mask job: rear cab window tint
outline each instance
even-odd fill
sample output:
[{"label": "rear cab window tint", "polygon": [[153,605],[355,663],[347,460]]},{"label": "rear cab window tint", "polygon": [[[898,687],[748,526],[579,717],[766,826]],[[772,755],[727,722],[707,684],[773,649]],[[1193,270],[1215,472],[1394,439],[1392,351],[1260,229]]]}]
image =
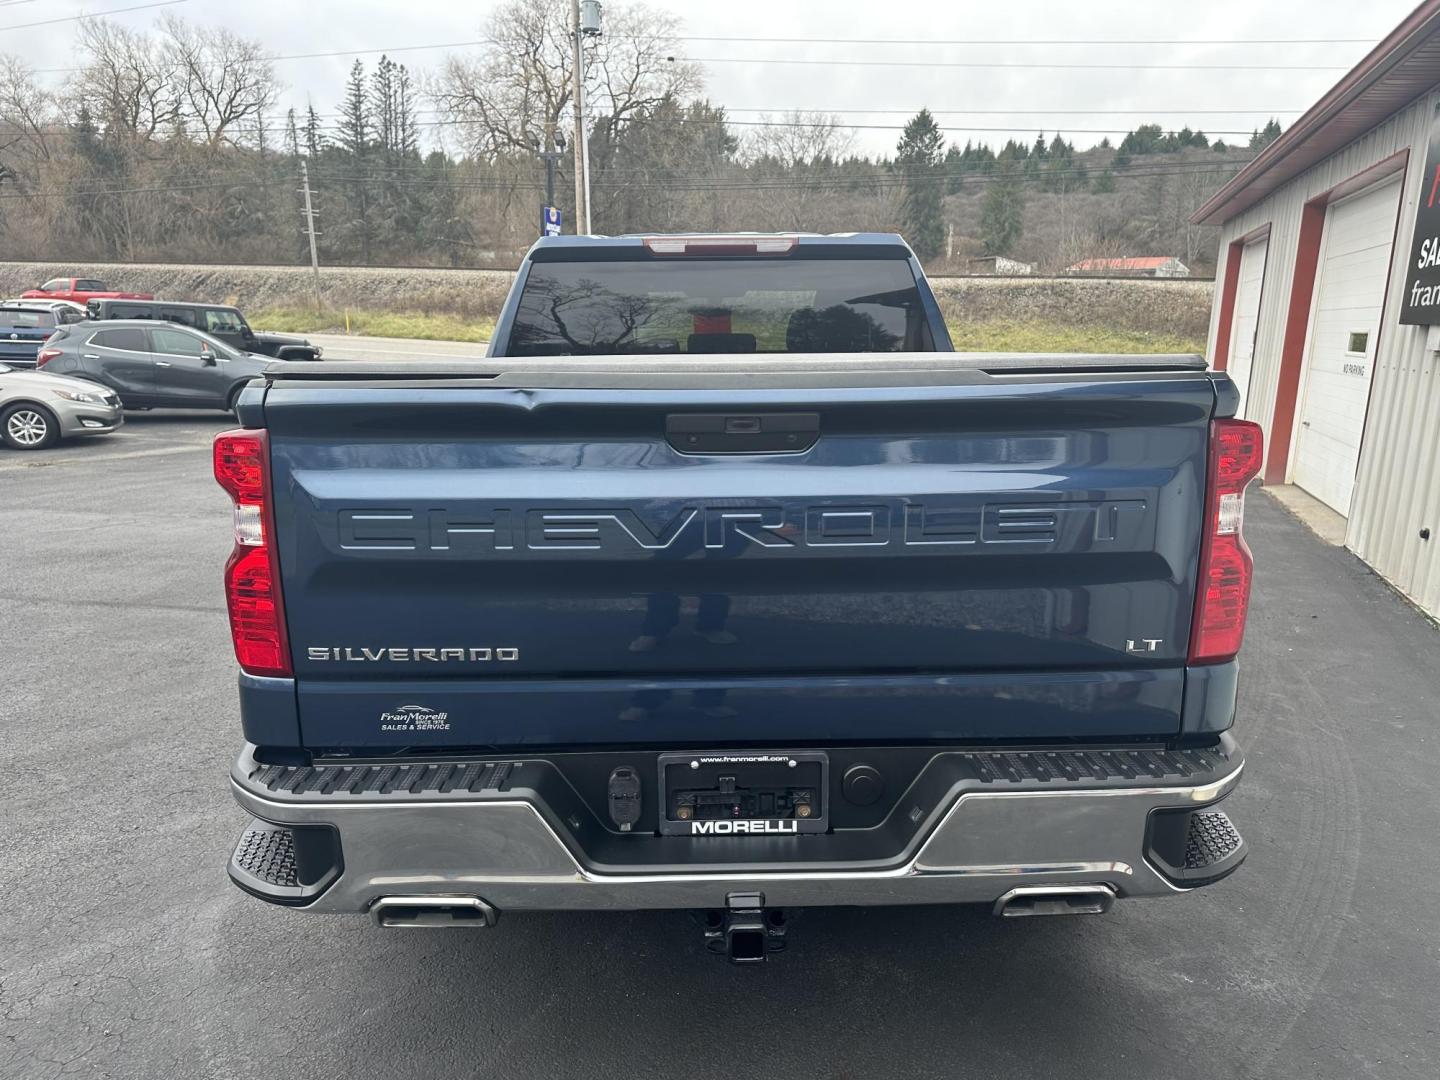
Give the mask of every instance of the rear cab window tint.
[{"label": "rear cab window tint", "polygon": [[700,353],[781,353],[934,351],[915,276],[905,259],[766,257],[715,258],[684,257],[620,260],[532,263],[520,299],[507,353],[513,356]]},{"label": "rear cab window tint", "polygon": [[97,279],[77,279],[76,284],[75,291],[90,292],[97,292],[106,291],[106,287],[104,282]]}]

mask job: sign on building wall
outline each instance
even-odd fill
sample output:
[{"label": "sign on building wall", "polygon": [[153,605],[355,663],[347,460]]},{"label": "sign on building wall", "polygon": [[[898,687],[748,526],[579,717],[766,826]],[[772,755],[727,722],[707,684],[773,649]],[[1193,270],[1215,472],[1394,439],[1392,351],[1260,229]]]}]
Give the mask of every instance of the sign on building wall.
[{"label": "sign on building wall", "polygon": [[1431,118],[1427,152],[1400,319],[1402,324],[1440,325],[1440,103]]}]

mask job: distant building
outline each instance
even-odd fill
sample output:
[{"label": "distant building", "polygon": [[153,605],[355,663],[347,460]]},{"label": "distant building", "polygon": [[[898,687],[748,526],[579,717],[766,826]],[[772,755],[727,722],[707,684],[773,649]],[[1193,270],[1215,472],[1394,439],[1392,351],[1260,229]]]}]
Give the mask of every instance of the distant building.
[{"label": "distant building", "polygon": [[1082,260],[1066,268],[1066,273],[1161,278],[1188,278],[1192,272],[1178,257],[1148,256],[1143,257],[1094,258]]},{"label": "distant building", "polygon": [[1024,262],[997,255],[974,258],[970,260],[970,265],[974,268],[973,272],[980,274],[1009,275],[1009,276],[1034,274],[1034,265]]}]

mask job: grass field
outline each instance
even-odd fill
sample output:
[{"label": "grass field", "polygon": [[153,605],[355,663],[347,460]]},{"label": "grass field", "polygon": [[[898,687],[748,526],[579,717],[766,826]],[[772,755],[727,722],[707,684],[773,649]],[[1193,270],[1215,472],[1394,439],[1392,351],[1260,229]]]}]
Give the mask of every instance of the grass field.
[{"label": "grass field", "polygon": [[257,330],[299,333],[348,333],[374,337],[473,342],[487,342],[494,329],[494,319],[471,319],[449,314],[433,314],[421,312],[376,312],[360,310],[316,312],[306,308],[271,308],[254,311],[246,317]]},{"label": "grass field", "polygon": [[[1138,330],[1034,321],[1000,321],[966,322],[951,320],[948,328],[958,351],[995,352],[1060,352],[1130,354],[1149,353],[1202,353],[1206,350],[1203,338],[1158,334]],[[249,319],[257,329],[299,333],[347,333],[376,337],[475,342],[487,342],[494,329],[494,319],[468,319],[454,315],[417,312],[327,311],[319,313],[303,308],[274,308],[256,311]]]},{"label": "grass field", "polygon": [[1156,334],[1144,331],[1081,325],[1070,325],[1041,322],[1023,322],[997,321],[964,323],[952,320],[948,324],[954,347],[960,351],[999,352],[1043,352],[1119,354],[1205,353],[1206,344],[1203,338]]}]

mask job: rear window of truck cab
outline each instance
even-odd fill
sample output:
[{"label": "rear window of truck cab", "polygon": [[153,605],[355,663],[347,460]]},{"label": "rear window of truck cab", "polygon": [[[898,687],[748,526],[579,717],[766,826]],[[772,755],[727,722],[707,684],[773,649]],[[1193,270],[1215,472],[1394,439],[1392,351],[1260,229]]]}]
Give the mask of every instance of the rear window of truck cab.
[{"label": "rear window of truck cab", "polygon": [[912,269],[904,259],[716,258],[688,257],[621,260],[532,262],[519,302],[506,353],[513,356],[934,351],[935,347]]},{"label": "rear window of truck cab", "polygon": [[77,279],[75,285],[75,291],[80,292],[101,292],[106,291],[106,287],[103,281],[96,279]]}]

